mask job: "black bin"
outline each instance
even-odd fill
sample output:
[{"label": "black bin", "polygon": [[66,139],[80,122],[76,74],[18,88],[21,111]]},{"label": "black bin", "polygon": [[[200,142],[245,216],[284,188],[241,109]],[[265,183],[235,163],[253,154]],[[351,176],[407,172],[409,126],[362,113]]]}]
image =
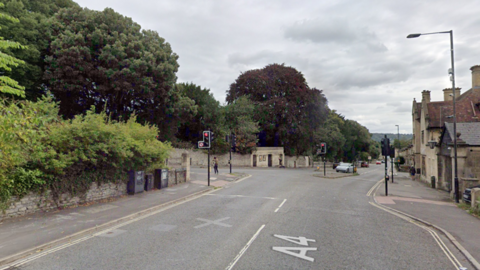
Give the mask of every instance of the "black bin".
[{"label": "black bin", "polygon": [[129,180],[127,186],[127,193],[132,195],[136,193],[140,193],[144,191],[145,181],[145,172],[143,171],[134,171],[132,170],[128,172],[129,178]]},{"label": "black bin", "polygon": [[157,169],[155,170],[154,179],[154,187],[157,189],[167,188],[168,186],[168,169]]},{"label": "black bin", "polygon": [[144,189],[145,191],[149,191],[153,189],[154,183],[154,181],[153,174],[146,174],[145,177],[145,184]]}]

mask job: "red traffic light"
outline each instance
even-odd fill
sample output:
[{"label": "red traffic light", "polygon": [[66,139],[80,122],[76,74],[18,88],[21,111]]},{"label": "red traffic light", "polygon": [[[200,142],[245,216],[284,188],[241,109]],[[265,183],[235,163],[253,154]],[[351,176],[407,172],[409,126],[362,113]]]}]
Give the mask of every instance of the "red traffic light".
[{"label": "red traffic light", "polygon": [[324,147],[324,144],[322,142],[321,147]]},{"label": "red traffic light", "polygon": [[204,134],[205,137],[208,137],[209,135],[208,131],[207,133],[206,131]]}]

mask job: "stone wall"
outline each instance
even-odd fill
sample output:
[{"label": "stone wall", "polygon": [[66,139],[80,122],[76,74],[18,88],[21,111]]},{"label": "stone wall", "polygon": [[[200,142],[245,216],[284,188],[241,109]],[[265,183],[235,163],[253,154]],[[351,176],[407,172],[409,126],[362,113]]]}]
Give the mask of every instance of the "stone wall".
[{"label": "stone wall", "polygon": [[[60,196],[56,202],[49,190],[44,194],[30,193],[20,199],[13,197],[10,200],[10,206],[4,213],[0,212],[0,221],[6,218],[10,218],[42,211],[47,212],[61,208],[70,207],[74,207],[85,203],[97,201],[105,199],[119,197],[127,194],[127,183],[105,183],[98,186],[97,183],[92,183],[91,187],[86,193],[81,196],[72,196],[66,193]],[[189,181],[187,178],[187,172],[186,168],[180,168],[176,169],[172,169],[168,171],[168,187]]]},{"label": "stone wall", "polygon": [[47,212],[54,209],[75,206],[92,201],[96,201],[108,198],[117,197],[127,194],[126,183],[105,183],[99,186],[93,182],[88,192],[80,196],[72,196],[69,194],[63,194],[55,201],[50,191],[48,191],[44,194],[30,193],[19,200],[15,197],[12,197],[10,201],[10,206],[4,213],[0,213],[0,219],[20,216],[41,211]]},{"label": "stone wall", "polygon": [[[174,149],[171,153],[169,157],[169,162],[167,165],[173,169],[180,159],[183,153],[188,153],[191,166],[207,166],[208,162],[208,155],[206,150],[190,149]],[[243,155],[236,153],[232,153],[232,165],[235,166],[242,167],[251,166],[251,155]],[[210,164],[214,157],[217,157],[220,166],[227,166],[231,155],[227,153],[222,155],[216,155],[210,154]],[[170,164],[171,159],[174,163]]]}]

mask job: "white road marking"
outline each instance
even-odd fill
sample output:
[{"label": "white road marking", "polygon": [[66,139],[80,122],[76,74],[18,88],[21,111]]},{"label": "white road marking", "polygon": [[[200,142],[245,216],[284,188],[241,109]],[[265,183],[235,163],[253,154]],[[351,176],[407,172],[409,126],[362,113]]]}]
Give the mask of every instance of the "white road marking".
[{"label": "white road marking", "polygon": [[232,225],[227,224],[219,222],[221,221],[229,219],[231,217],[228,217],[224,218],[212,221],[210,220],[199,218],[196,219],[202,221],[206,222],[206,223],[193,227],[195,228],[199,228],[211,225],[212,224],[227,227],[232,227]]},{"label": "white road marking", "polygon": [[[114,226],[96,233],[94,233],[68,243],[43,251],[36,251],[39,252],[35,254],[15,262],[11,263],[0,268],[0,270],[5,270],[9,269],[13,267],[18,267],[27,263],[55,252],[85,241],[101,234],[127,225],[167,210],[183,204],[202,197],[207,194],[201,194],[203,195],[192,197],[194,198],[189,198],[183,201],[171,205],[165,206],[166,207],[151,212],[142,216],[126,221]],[[208,192],[215,192],[215,190],[211,190],[213,191]]]},{"label": "white road marking", "polygon": [[236,183],[242,182],[242,181],[247,179],[251,177],[251,175],[248,176],[240,180],[236,181]]},{"label": "white road marking", "polygon": [[283,201],[274,212],[276,213],[283,205],[286,201],[288,199],[284,199]]},{"label": "white road marking", "polygon": [[244,247],[234,259],[227,267],[226,270],[231,270],[236,263],[241,257],[253,242],[265,226],[265,224],[263,224],[252,237],[247,243]]},{"label": "white road marking", "polygon": [[[314,258],[306,256],[306,253],[309,251],[315,251],[318,249],[315,247],[310,248],[306,247],[272,247],[273,250],[277,251],[296,257],[313,262],[314,260]],[[299,253],[291,252],[293,251],[299,251]]]},{"label": "white road marking", "polygon": [[279,235],[275,235],[273,236],[290,242],[300,245],[307,246],[308,246],[308,242],[317,242],[313,239],[308,239],[305,237],[299,236],[301,237],[296,237]]}]

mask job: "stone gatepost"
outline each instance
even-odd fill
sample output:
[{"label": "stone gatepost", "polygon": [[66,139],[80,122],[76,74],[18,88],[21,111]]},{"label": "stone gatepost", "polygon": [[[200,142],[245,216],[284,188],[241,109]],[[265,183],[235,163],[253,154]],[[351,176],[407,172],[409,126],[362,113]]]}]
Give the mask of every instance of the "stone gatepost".
[{"label": "stone gatepost", "polygon": [[471,190],[471,207],[474,209],[480,206],[477,206],[478,202],[476,201],[479,200],[480,196],[480,188],[474,188],[472,189]]},{"label": "stone gatepost", "polygon": [[185,182],[190,181],[190,162],[189,154],[187,153],[183,153],[182,156],[181,167],[186,169],[186,177]]}]

